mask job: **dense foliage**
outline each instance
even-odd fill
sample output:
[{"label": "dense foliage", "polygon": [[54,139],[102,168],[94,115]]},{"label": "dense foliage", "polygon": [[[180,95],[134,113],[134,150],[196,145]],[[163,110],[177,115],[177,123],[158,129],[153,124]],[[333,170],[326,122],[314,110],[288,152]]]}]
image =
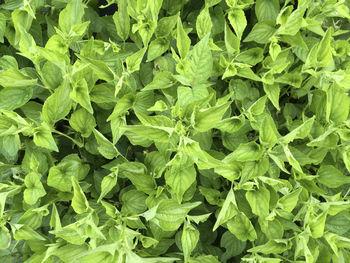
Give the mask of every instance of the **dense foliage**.
[{"label": "dense foliage", "polygon": [[349,0],[110,0],[104,8],[111,5],[118,8],[113,15],[102,16],[98,0],[6,0],[0,6],[0,250],[0,262],[60,263],[185,262],[197,263],[238,262],[275,263],[282,262],[350,263],[350,146],[349,91],[350,87]]}]

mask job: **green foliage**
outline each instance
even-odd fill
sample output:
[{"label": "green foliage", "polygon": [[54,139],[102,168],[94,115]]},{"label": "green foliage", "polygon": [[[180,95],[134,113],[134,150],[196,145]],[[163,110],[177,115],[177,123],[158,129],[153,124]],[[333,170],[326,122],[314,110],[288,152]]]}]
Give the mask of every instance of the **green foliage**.
[{"label": "green foliage", "polygon": [[200,263],[231,262],[271,263],[286,262],[329,263],[350,262],[350,100],[349,96],[350,86],[350,0],[107,0],[106,8],[118,6],[114,15],[100,16],[99,0],[79,0],[63,1],[25,0],[0,2],[0,262],[57,263],[116,263],[157,262]]}]

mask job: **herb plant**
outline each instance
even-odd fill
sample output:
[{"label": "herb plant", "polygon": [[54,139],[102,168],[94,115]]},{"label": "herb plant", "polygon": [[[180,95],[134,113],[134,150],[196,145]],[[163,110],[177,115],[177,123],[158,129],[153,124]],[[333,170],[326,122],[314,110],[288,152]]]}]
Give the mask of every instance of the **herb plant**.
[{"label": "herb plant", "polygon": [[[349,0],[110,0],[102,7],[97,0],[4,0],[0,7],[0,262],[57,263],[103,263],[174,262],[197,263],[233,262],[276,263],[280,262],[343,263],[350,262],[350,146],[349,91],[350,87]],[[101,16],[100,10],[117,6],[115,13],[108,12]]]}]

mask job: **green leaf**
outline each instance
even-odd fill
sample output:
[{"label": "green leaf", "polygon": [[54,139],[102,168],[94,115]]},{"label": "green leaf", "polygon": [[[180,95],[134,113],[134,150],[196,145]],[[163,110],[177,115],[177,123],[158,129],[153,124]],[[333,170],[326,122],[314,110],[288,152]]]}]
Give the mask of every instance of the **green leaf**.
[{"label": "green leaf", "polygon": [[209,13],[209,9],[206,7],[203,9],[202,9],[198,16],[196,20],[196,30],[199,38],[202,39],[211,32],[212,24],[211,18]]},{"label": "green leaf", "polygon": [[213,232],[214,231],[221,225],[225,223],[232,218],[239,212],[237,208],[237,205],[234,193],[232,189],[233,188],[231,188],[227,195],[222,207],[217,217],[217,219],[213,228]]},{"label": "green leaf", "polygon": [[278,30],[279,35],[280,34],[293,36],[298,33],[304,24],[303,23],[303,17],[306,9],[304,6],[300,5],[296,10],[291,13],[290,13],[292,10],[292,6],[287,6],[283,9],[281,11],[277,19],[277,22],[281,24],[281,26]]},{"label": "green leaf", "polygon": [[159,127],[140,125],[134,125],[130,126],[126,126],[120,127],[122,130],[137,134],[137,135],[142,136],[150,140],[157,142],[167,142],[172,134],[174,129],[173,128],[163,127]]},{"label": "green leaf", "polygon": [[265,254],[269,254],[273,253],[277,254],[282,253],[288,249],[290,247],[287,240],[282,240],[269,240],[268,242],[263,245],[257,246],[248,250],[250,252],[255,253],[259,252]]},{"label": "green leaf", "polygon": [[118,36],[124,41],[128,40],[130,29],[130,19],[127,11],[128,5],[128,1],[124,0],[118,0],[118,9],[119,10],[114,13],[113,18],[116,28]]},{"label": "green leaf", "polygon": [[112,159],[116,157],[120,154],[114,145],[101,133],[98,130],[94,129],[93,128],[93,132],[97,142],[98,146],[97,148],[98,150],[101,154],[103,156],[107,159]]},{"label": "green leaf", "polygon": [[263,54],[263,49],[261,48],[251,48],[240,53],[235,59],[236,60],[243,63],[249,64],[253,66],[262,61],[264,57]]},{"label": "green leaf", "polygon": [[32,173],[27,174],[24,181],[26,188],[23,193],[24,199],[25,202],[30,205],[34,205],[40,198],[46,195],[46,192],[40,180],[41,176],[41,175],[35,172],[30,172]]},{"label": "green leaf", "polygon": [[194,208],[200,205],[201,202],[179,204],[174,200],[170,199],[166,199],[159,202],[154,219],[151,219],[158,224],[160,228],[166,231],[174,231],[178,229],[182,224],[188,212]]},{"label": "green leaf", "polygon": [[27,103],[31,98],[33,94],[33,89],[29,87],[18,87],[16,88],[5,88],[0,91],[0,109],[3,110],[8,110],[10,111],[19,108]]},{"label": "green leaf", "polygon": [[278,139],[278,132],[274,121],[270,115],[265,115],[265,117],[261,123],[261,125],[259,131],[259,140],[261,144],[267,146],[265,147],[272,148],[277,143]]},{"label": "green leaf", "polygon": [[241,143],[235,151],[228,155],[224,158],[228,161],[230,160],[241,161],[245,162],[248,161],[253,161],[258,160],[262,157],[263,153],[263,148],[258,144],[254,142],[251,142],[247,143]]},{"label": "green leaf", "polygon": [[81,24],[83,15],[84,15],[84,6],[81,0],[74,0],[70,2],[69,2],[65,9],[60,12],[59,19],[59,25],[61,29],[62,30],[67,33],[69,33],[73,25]]},{"label": "green leaf", "polygon": [[128,163],[124,163],[119,166],[119,168],[120,174],[129,179],[136,188],[141,191],[147,194],[149,194],[153,192],[156,187],[156,184],[154,179],[151,174],[150,174],[146,171],[146,167],[142,164],[137,162],[132,162]]},{"label": "green leaf", "polygon": [[199,240],[200,234],[198,230],[192,225],[190,223],[186,223],[183,229],[181,240],[182,248],[184,253],[185,261],[188,261],[190,257],[191,253],[195,248]]},{"label": "green leaf", "polygon": [[70,118],[69,121],[70,126],[75,130],[81,133],[81,136],[87,138],[90,136],[93,130],[96,125],[95,119],[94,119],[93,115],[83,108],[79,108],[79,109],[72,113]]},{"label": "green leaf", "polygon": [[341,123],[347,120],[349,114],[350,104],[350,99],[348,95],[339,87],[336,85],[332,85],[327,91],[326,117],[327,121],[331,120],[335,123]]},{"label": "green leaf", "polygon": [[177,22],[177,34],[176,39],[177,43],[177,47],[179,51],[180,56],[184,59],[187,55],[191,45],[191,41],[187,34],[186,33],[183,27],[180,17],[178,17]]},{"label": "green leaf", "polygon": [[73,196],[71,205],[74,210],[77,214],[79,214],[87,212],[89,208],[89,204],[84,193],[75,177],[71,177],[74,194]]},{"label": "green leaf", "polygon": [[104,177],[101,183],[101,193],[99,197],[98,202],[100,202],[113,188],[117,184],[118,168],[117,169],[117,170]]},{"label": "green leaf", "polygon": [[314,122],[315,118],[315,116],[306,121],[301,125],[291,131],[291,132],[284,136],[279,139],[280,143],[284,144],[288,144],[296,139],[303,139],[309,134]]},{"label": "green leaf", "polygon": [[229,21],[235,32],[238,38],[241,39],[245,28],[246,28],[247,24],[247,22],[244,11],[240,9],[237,9],[229,11],[228,16]]},{"label": "green leaf", "polygon": [[134,105],[135,101],[135,96],[132,94],[127,94],[122,97],[122,98],[118,100],[117,104],[116,104],[112,113],[108,118],[107,121],[110,121],[115,119],[126,114],[130,108]]},{"label": "green leaf", "polygon": [[276,82],[286,84],[292,86],[296,88],[300,88],[302,81],[302,76],[299,74],[290,73],[286,73],[280,77],[276,79]]},{"label": "green leaf", "polygon": [[310,221],[311,221],[309,225],[310,227],[311,233],[313,238],[321,238],[324,234],[325,225],[327,217],[327,211],[324,211],[315,217],[312,217]]},{"label": "green leaf", "polygon": [[246,198],[251,208],[253,213],[262,218],[266,218],[269,214],[270,193],[268,189],[261,187],[260,188],[255,190],[249,191],[246,194]]},{"label": "green leaf", "polygon": [[224,31],[225,35],[225,44],[228,54],[232,56],[233,55],[240,50],[240,42],[239,38],[235,35],[234,35],[229,26],[225,22],[225,27]]},{"label": "green leaf", "polygon": [[165,174],[165,178],[167,185],[169,185],[171,189],[175,192],[177,196],[177,200],[182,203],[183,196],[184,194],[196,180],[196,171],[193,165],[194,164],[188,164],[188,162],[182,161],[183,163],[179,165],[175,165],[170,168]]},{"label": "green leaf", "polygon": [[51,131],[47,125],[45,125],[35,128],[33,138],[34,143],[38,146],[45,148],[49,150],[58,152],[58,148],[54,139],[52,135]]},{"label": "green leaf", "polygon": [[146,46],[135,53],[128,57],[126,59],[127,68],[130,73],[137,71],[140,69],[140,65],[143,58],[146,52],[147,48]]},{"label": "green leaf", "polygon": [[150,43],[148,51],[147,62],[152,61],[157,58],[159,57],[169,49],[170,42],[168,40],[161,38],[157,38]]},{"label": "green leaf", "polygon": [[318,43],[317,54],[316,59],[319,67],[327,67],[332,59],[331,44],[330,44],[333,32],[333,28],[329,28],[319,44]]},{"label": "green leaf", "polygon": [[[156,37],[159,38],[166,38],[170,34],[177,23],[177,22],[179,18],[178,14],[175,15],[161,18],[158,22],[156,31],[155,32]],[[181,18],[180,21],[181,23]]]},{"label": "green leaf", "polygon": [[227,102],[227,103],[220,105],[208,108],[209,109],[199,110],[195,111],[194,116],[194,128],[200,132],[204,132],[213,128],[220,122],[223,116],[230,106],[231,102]]},{"label": "green leaf", "polygon": [[[10,68],[6,70],[1,72],[0,73],[0,85],[4,87],[5,88],[27,88],[28,90],[28,86],[32,86],[37,84],[37,80],[30,77],[26,75],[22,72],[19,70],[15,68]],[[13,92],[15,91],[14,89]]]},{"label": "green leaf", "polygon": [[70,94],[70,96],[74,101],[78,103],[90,113],[92,114],[93,113],[93,109],[90,100],[89,91],[87,83],[85,80],[86,79],[81,79],[73,86],[73,90]]},{"label": "green leaf", "polygon": [[248,218],[243,212],[239,212],[235,217],[231,219],[227,222],[227,226],[230,232],[236,236],[240,240],[244,241],[248,240],[253,241],[257,238],[257,234],[252,224]]},{"label": "green leaf", "polygon": [[275,21],[279,13],[280,9],[280,4],[278,0],[257,0],[255,6],[255,13],[259,21],[268,20]]},{"label": "green leaf", "polygon": [[340,171],[332,165],[324,165],[319,168],[317,175],[318,175],[317,181],[326,186],[330,188],[336,188],[341,186],[345,184],[349,184],[350,182],[350,177],[345,175]]},{"label": "green leaf", "polygon": [[78,54],[75,55],[83,62],[90,66],[91,68],[100,80],[101,79],[107,81],[111,81],[115,79],[115,75],[113,71],[110,68],[104,61],[93,59]]},{"label": "green leaf", "polygon": [[275,108],[279,111],[280,109],[279,103],[280,89],[279,85],[277,83],[271,84],[273,85],[265,84],[264,82],[263,87],[265,92],[267,96]]},{"label": "green leaf", "polygon": [[53,125],[58,121],[64,118],[70,112],[71,108],[70,90],[70,89],[69,85],[67,81],[64,81],[64,83],[54,91],[54,92],[45,102],[42,109],[42,117],[44,121],[50,125]]},{"label": "green leaf", "polygon": [[207,35],[199,42],[193,47],[191,59],[191,86],[195,86],[201,83],[206,81],[210,76],[212,71],[213,65],[213,61],[211,51],[209,45],[209,35]]},{"label": "green leaf", "polygon": [[276,30],[274,27],[274,23],[270,21],[263,21],[256,23],[253,28],[248,35],[244,40],[244,42],[249,42],[253,41],[258,43],[260,44],[264,44],[268,42],[271,37],[275,34]]},{"label": "green leaf", "polygon": [[299,163],[295,158],[288,147],[289,146],[284,146],[283,149],[288,161],[293,168],[298,172],[302,174],[303,174],[303,171]]},{"label": "green leaf", "polygon": [[162,71],[164,72],[159,72],[154,78],[152,82],[147,85],[143,90],[143,91],[150,90],[162,89],[166,89],[174,85],[175,82],[173,77],[171,73],[167,71]]},{"label": "green leaf", "polygon": [[277,205],[287,212],[292,212],[293,208],[294,209],[298,202],[299,195],[301,194],[302,190],[302,188],[298,188],[298,189],[292,192],[285,195],[279,199]]},{"label": "green leaf", "polygon": [[88,173],[90,168],[88,164],[84,164],[80,158],[75,154],[71,154],[63,158],[59,164],[50,168],[49,173],[47,179],[47,184],[52,187],[64,192],[71,192],[72,186],[71,181],[71,177],[77,178],[75,179],[80,180],[85,178]]}]

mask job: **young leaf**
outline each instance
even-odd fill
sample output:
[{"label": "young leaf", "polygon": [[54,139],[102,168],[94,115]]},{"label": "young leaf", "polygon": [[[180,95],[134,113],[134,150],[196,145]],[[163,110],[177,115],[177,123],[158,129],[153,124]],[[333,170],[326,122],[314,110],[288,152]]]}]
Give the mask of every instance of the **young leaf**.
[{"label": "young leaf", "polygon": [[87,212],[89,208],[89,204],[84,193],[75,177],[71,177],[73,189],[74,193],[71,205],[76,213],[79,214]]}]

